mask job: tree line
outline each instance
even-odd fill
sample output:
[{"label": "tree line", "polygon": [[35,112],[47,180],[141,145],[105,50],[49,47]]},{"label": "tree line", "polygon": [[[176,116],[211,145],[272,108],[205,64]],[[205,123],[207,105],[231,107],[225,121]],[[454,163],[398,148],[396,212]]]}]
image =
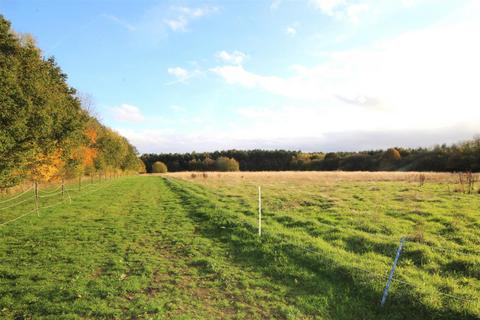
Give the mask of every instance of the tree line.
[{"label": "tree line", "polygon": [[67,75],[63,73],[53,57],[44,58],[41,51],[36,45],[32,35],[14,33],[9,22],[0,14],[0,188],[12,187],[26,180],[41,182],[89,175],[98,175],[117,174],[121,172],[142,170],[143,164],[138,158],[136,149],[123,137],[111,129],[103,125],[82,106],[82,101],[75,89],[67,85]]},{"label": "tree line", "polygon": [[169,171],[215,171],[220,170],[216,164],[217,159],[222,158],[234,159],[238,162],[240,171],[285,171],[292,170],[305,171],[309,170],[320,171],[342,170],[347,171],[427,171],[450,172],[480,172],[480,136],[467,141],[450,145],[438,145],[432,148],[392,148],[385,150],[375,150],[356,152],[333,152],[325,153],[321,152],[307,153],[299,151],[273,150],[237,150],[217,151],[209,153],[192,153],[144,154],[140,157],[146,165],[147,172],[152,172],[152,164],[157,161],[165,163]]}]

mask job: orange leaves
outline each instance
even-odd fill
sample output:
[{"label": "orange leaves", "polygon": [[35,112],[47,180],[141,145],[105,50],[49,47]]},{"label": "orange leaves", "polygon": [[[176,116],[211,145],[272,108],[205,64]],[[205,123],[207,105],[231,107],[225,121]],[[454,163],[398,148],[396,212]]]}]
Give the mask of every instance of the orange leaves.
[{"label": "orange leaves", "polygon": [[94,162],[94,160],[97,154],[97,150],[93,148],[88,147],[84,147],[83,153],[83,164],[86,166],[92,166]]},{"label": "orange leaves", "polygon": [[85,135],[88,139],[90,144],[95,144],[97,139],[97,134],[98,136],[96,129],[92,127],[88,127],[85,131]]},{"label": "orange leaves", "polygon": [[79,146],[73,153],[73,159],[77,160],[80,163],[85,167],[94,165],[93,164],[94,160],[97,155],[97,150],[94,148],[89,147],[85,146]]},{"label": "orange leaves", "polygon": [[97,130],[92,126],[90,126],[85,129],[84,134],[88,141],[87,145],[81,145],[76,148],[72,154],[72,158],[76,160],[83,168],[90,167],[94,166],[94,160],[97,156],[97,150],[94,146],[96,142],[97,138]]}]

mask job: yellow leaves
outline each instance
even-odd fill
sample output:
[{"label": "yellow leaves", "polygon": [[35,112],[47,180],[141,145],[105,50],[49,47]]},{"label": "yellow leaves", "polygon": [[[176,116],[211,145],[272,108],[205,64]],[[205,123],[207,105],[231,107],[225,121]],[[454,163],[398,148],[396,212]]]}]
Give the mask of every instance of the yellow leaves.
[{"label": "yellow leaves", "polygon": [[50,181],[55,179],[59,177],[59,174],[63,168],[65,163],[62,158],[62,149],[56,149],[53,153],[49,154],[39,154],[35,160],[32,167],[32,178],[36,181]]}]

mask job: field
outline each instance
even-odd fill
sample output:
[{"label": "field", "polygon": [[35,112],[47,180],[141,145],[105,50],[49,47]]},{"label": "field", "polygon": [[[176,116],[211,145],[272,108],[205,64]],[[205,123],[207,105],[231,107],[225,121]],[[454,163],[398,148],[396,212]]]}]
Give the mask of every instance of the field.
[{"label": "field", "polygon": [[[242,173],[215,173],[211,172],[128,177],[85,186],[80,192],[72,186],[64,199],[51,188],[41,193],[39,214],[35,213],[29,193],[9,202],[0,197],[0,318],[11,319],[272,319],[480,319],[480,195],[457,192],[456,176],[447,174],[426,174],[426,183],[420,187],[417,173]],[[385,306],[380,308],[380,301],[401,237],[406,238]],[[261,238],[257,232],[258,185],[262,188],[263,221]],[[11,204],[25,200],[21,205],[1,210]]]}]

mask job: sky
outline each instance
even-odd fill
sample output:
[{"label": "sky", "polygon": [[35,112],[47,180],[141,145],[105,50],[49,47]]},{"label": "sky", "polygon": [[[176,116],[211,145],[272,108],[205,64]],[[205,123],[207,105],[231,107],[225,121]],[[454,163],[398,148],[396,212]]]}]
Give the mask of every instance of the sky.
[{"label": "sky", "polygon": [[15,31],[33,34],[45,57],[54,56],[68,78],[69,84],[93,102],[95,112],[101,121],[128,138],[141,153],[198,152],[231,149],[283,149],[309,151],[354,151],[395,146],[412,147],[458,142],[480,133],[480,40],[480,1],[452,0],[289,0],[159,1],[87,1],[26,1],[0,0],[0,13],[10,20]]}]

